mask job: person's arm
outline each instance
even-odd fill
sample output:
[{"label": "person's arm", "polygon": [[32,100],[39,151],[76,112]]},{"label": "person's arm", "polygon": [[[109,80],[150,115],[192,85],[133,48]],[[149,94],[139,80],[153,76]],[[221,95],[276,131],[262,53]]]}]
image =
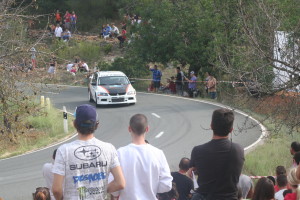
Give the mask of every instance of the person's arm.
[{"label": "person's arm", "polygon": [[52,187],[52,191],[54,196],[56,200],[62,200],[63,198],[63,186],[64,176],[58,174],[54,174],[54,178]]},{"label": "person's arm", "polygon": [[109,193],[115,192],[121,190],[125,188],[125,180],[122,170],[120,166],[118,166],[113,168],[112,167],[111,172],[114,178],[114,180],[108,184],[107,191]]},{"label": "person's arm", "polygon": [[163,153],[164,152],[160,152],[162,153],[161,158],[161,167],[160,169],[159,180],[157,193],[164,193],[170,191],[172,188],[172,183],[173,177],[171,175],[170,169],[165,156]]},{"label": "person's arm", "polygon": [[297,178],[300,180],[300,165],[298,165],[296,173]]}]

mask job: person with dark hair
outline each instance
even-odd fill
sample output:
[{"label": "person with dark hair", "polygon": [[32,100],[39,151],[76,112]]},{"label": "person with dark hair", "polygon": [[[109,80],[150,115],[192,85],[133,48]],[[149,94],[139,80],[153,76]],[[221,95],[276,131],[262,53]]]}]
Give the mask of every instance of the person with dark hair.
[{"label": "person with dark hair", "polygon": [[294,162],[298,167],[300,163],[300,152],[296,152],[293,157]]},{"label": "person with dark hair", "polygon": [[276,176],[282,175],[286,175],[286,170],[284,166],[277,166],[276,169]]},{"label": "person with dark hair", "polygon": [[157,65],[153,65],[155,66],[153,68],[149,67],[149,69],[152,73],[153,77],[152,79],[154,90],[153,89],[154,93],[158,92],[161,82],[162,72],[159,70]]},{"label": "person with dark hair", "polygon": [[[276,169],[276,177],[278,177],[280,175],[286,175],[286,170],[284,166],[277,166]],[[277,184],[276,185],[276,181],[274,177],[273,176],[269,176],[272,177],[272,181],[274,182],[274,186],[275,192],[278,192],[279,190],[279,188]]]},{"label": "person with dark hair", "polygon": [[118,149],[118,154],[125,178],[126,182],[126,188],[112,194],[116,197],[119,196],[119,200],[131,200],[150,199],[156,200],[156,193],[164,193],[170,191],[172,188],[172,177],[170,173],[170,169],[163,151],[145,142],[146,133],[149,131],[148,120],[146,116],[142,114],[135,114],[130,120],[128,130],[130,133],[132,143]]},{"label": "person with dark hair", "polygon": [[[106,199],[107,192],[110,193],[123,189],[125,186],[125,181],[115,147],[111,144],[99,140],[94,137],[94,133],[99,124],[95,107],[87,104],[84,104],[77,107],[75,113],[74,127],[76,128],[78,135],[78,139],[70,143],[64,144],[58,148],[52,172],[54,173],[54,179],[52,189],[55,198],[60,200],[63,199],[99,199],[101,200]],[[108,175],[111,173],[115,180],[108,184]]]},{"label": "person with dark hair", "polygon": [[194,147],[191,154],[191,170],[198,172],[198,176],[197,184],[198,182],[199,187],[191,200],[198,200],[204,198],[218,200],[237,200],[237,185],[244,162],[244,149],[239,145],[229,140],[229,134],[233,131],[234,113],[230,110],[226,109],[222,109],[218,109],[213,112],[211,123],[211,127],[213,131],[213,135],[212,140],[207,143]]},{"label": "person with dark hair", "polygon": [[187,200],[191,198],[192,197],[191,192],[191,191],[193,188],[193,181],[185,174],[188,172],[190,164],[190,159],[185,157],[181,159],[179,165],[179,171],[177,172],[172,172],[171,174],[173,178],[173,181],[176,185],[179,196],[178,200]]},{"label": "person with dark hair", "polygon": [[276,179],[272,176],[269,176],[265,177],[272,181],[272,182],[275,187],[276,183]]},{"label": "person with dark hair", "polygon": [[[290,151],[291,155],[293,155],[294,157],[295,153],[300,152],[300,143],[296,141],[292,142],[291,145]],[[292,167],[296,167],[297,165],[294,161],[293,159]]]},{"label": "person with dark hair", "polygon": [[291,155],[293,155],[297,152],[300,152],[300,143],[296,141],[295,141],[291,143],[291,146],[290,151]]},{"label": "person with dark hair", "polygon": [[[52,161],[51,163],[46,163],[44,164],[42,169],[43,173],[43,176],[46,182],[47,189],[48,188],[49,188],[51,199],[51,200],[55,200],[55,199],[52,192],[52,188],[53,180],[54,176],[52,172],[53,165]],[[57,150],[56,148],[53,152],[52,158],[54,162],[56,155]]]},{"label": "person with dark hair", "polygon": [[177,67],[176,69],[177,73],[176,78],[175,84],[176,82],[176,91],[178,95],[183,96],[183,89],[184,83],[183,85],[184,75],[183,73],[180,68],[181,67]]},{"label": "person with dark hair", "polygon": [[34,200],[48,200],[52,199],[50,197],[50,193],[48,188],[44,187],[38,187],[40,188],[36,188],[36,192],[34,194]]},{"label": "person with dark hair", "polygon": [[283,192],[287,189],[288,182],[287,180],[287,176],[283,174],[279,174],[281,175],[278,175],[276,179],[277,185],[279,190],[275,193],[275,200],[284,200]]},{"label": "person with dark hair", "polygon": [[273,200],[274,198],[275,191],[274,190],[274,186],[271,180],[267,178],[263,177],[264,178],[259,179],[255,187],[253,196],[252,200]]}]

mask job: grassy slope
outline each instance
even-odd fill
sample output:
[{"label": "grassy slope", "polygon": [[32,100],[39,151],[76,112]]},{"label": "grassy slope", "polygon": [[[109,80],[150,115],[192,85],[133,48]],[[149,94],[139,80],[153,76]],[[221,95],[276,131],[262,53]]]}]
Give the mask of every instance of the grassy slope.
[{"label": "grassy slope", "polygon": [[33,127],[23,134],[18,134],[18,144],[13,144],[9,143],[4,140],[1,140],[0,145],[1,146],[0,151],[0,158],[4,158],[13,156],[21,154],[30,151],[44,147],[48,145],[56,142],[68,137],[74,133],[75,131],[72,125],[72,118],[68,117],[69,133],[65,135],[63,128],[63,121],[62,112],[61,112],[53,108],[49,111],[45,112],[45,115],[34,117],[30,117],[27,119],[29,124]]}]

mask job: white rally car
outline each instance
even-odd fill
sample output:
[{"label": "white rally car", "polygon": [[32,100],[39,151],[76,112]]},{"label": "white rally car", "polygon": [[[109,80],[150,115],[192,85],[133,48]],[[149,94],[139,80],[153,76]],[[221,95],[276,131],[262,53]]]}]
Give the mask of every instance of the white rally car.
[{"label": "white rally car", "polygon": [[96,106],[102,104],[102,105],[109,104],[136,104],[136,91],[131,84],[128,78],[123,72],[117,71],[100,71],[95,73],[91,75],[88,89],[89,101],[92,102],[94,101],[96,104]]}]

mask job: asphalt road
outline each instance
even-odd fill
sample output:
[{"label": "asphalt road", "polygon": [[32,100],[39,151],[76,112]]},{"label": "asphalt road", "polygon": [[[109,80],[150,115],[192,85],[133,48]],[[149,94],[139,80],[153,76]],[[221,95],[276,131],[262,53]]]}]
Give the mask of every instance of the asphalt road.
[{"label": "asphalt road", "polygon": [[[130,106],[125,105],[117,106],[111,106],[96,108],[99,116],[100,126],[95,134],[98,139],[112,143],[117,148],[126,145],[130,142],[130,136],[127,130],[130,117],[137,113],[145,114],[149,119],[150,130],[147,134],[146,139],[153,145],[163,150],[169,163],[171,170],[176,170],[180,159],[183,157],[190,157],[191,150],[195,146],[206,142],[210,140],[212,136],[212,132],[210,129],[210,123],[212,112],[219,107],[215,105],[190,100],[186,98],[181,98],[143,93],[138,93],[137,98],[137,104]],[[6,200],[28,200],[32,199],[31,193],[34,192],[36,187],[45,186],[45,182],[42,175],[42,167],[44,163],[51,162],[52,151],[60,145],[57,145],[46,149],[25,155],[8,159],[0,160],[0,196]],[[239,113],[235,113],[234,131],[232,135],[232,141],[238,143],[245,147],[249,146],[259,138],[261,134],[261,129],[253,120]],[[73,88],[64,88],[61,92],[54,91],[45,93],[45,96],[50,97],[58,109],[65,105],[69,112],[73,113],[76,107],[81,104],[88,103],[87,99],[88,95],[86,88]],[[58,119],[58,123],[62,123],[62,119]]]}]

